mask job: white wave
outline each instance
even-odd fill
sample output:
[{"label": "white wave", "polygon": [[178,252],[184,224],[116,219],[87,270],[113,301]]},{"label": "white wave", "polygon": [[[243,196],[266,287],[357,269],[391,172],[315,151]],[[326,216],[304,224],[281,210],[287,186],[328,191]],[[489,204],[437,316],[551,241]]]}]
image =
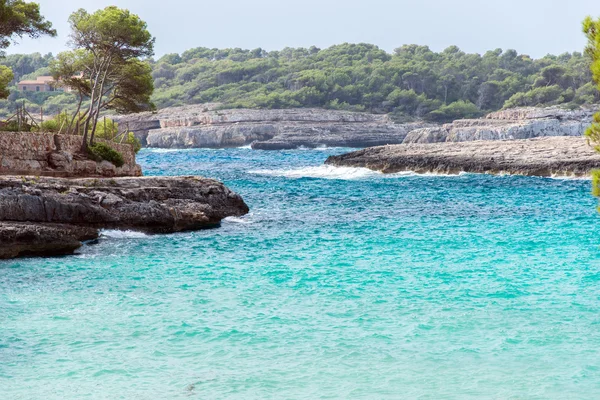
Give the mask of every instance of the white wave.
[{"label": "white wave", "polygon": [[313,151],[325,151],[340,150],[351,151],[356,149],[357,148],[347,147],[331,146],[323,145],[319,145],[315,147],[309,147],[302,145],[291,150]]},{"label": "white wave", "polygon": [[332,147],[324,146],[318,146],[311,150],[320,151],[325,151],[342,150],[346,152],[350,152],[351,151],[356,150],[356,148],[350,147],[342,147],[336,146]]},{"label": "white wave", "polygon": [[174,148],[145,148],[141,150],[153,153],[166,153],[181,152],[192,151],[197,149],[193,149],[187,148],[188,149]]},{"label": "white wave", "polygon": [[423,173],[419,173],[412,171],[402,171],[396,173],[386,174],[385,176],[390,178],[397,177],[454,177],[461,177],[467,175],[471,174],[463,171],[456,174],[450,174],[430,172]]},{"label": "white wave", "polygon": [[548,178],[552,179],[574,181],[572,180],[579,181],[591,181],[593,177],[589,176],[574,176],[556,175],[552,175]]},{"label": "white wave", "polygon": [[253,174],[290,178],[294,179],[307,178],[334,179],[341,180],[348,180],[361,179],[383,175],[381,172],[375,171],[365,168],[343,167],[339,167],[327,165],[323,165],[294,169],[266,170],[268,169],[248,171]]},{"label": "white wave", "polygon": [[101,236],[103,237],[117,239],[135,239],[146,238],[150,236],[142,232],[135,231],[129,230],[116,230],[108,229],[101,231]]},{"label": "white wave", "polygon": [[247,145],[243,146],[237,147],[237,149],[252,149],[251,145]]},{"label": "white wave", "polygon": [[251,217],[251,213],[247,215],[242,217],[236,217],[232,216],[224,218],[223,221],[225,222],[241,224],[251,224],[254,222],[248,219]]},{"label": "white wave", "polygon": [[464,172],[457,174],[427,173],[417,173],[413,171],[403,171],[395,173],[385,174],[380,171],[376,171],[361,167],[349,167],[325,165],[294,169],[268,170],[266,169],[249,171],[249,173],[255,174],[290,178],[294,179],[305,178],[337,179],[338,180],[353,180],[371,178],[392,178],[415,177],[459,177],[469,174]]}]

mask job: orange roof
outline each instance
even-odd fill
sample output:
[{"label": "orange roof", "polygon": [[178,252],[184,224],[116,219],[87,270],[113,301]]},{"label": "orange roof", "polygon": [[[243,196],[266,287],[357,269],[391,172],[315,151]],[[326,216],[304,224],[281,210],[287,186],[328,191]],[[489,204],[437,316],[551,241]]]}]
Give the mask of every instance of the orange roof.
[{"label": "orange roof", "polygon": [[55,80],[52,76],[40,76],[35,80],[27,80],[21,81],[17,84],[19,85],[38,84],[47,84]]}]

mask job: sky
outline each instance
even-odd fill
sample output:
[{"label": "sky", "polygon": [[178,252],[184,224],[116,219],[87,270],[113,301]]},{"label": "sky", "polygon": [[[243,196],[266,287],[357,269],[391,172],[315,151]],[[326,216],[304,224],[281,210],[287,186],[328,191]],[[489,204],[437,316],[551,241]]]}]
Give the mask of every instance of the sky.
[{"label": "sky", "polygon": [[279,50],[285,47],[309,47],[313,45],[322,48],[346,42],[355,43],[364,42],[374,44],[389,52],[404,44],[428,45],[433,51],[440,51],[449,46],[456,45],[466,52],[482,53],[496,48],[513,49],[536,58],[546,55],[582,50],[586,42],[581,31],[581,22],[586,15],[600,17],[600,0],[505,0],[501,1],[475,0],[229,0],[33,0],[41,5],[42,14],[53,23],[59,34],[58,38],[24,39],[8,49],[8,53],[57,53],[67,49],[69,29],[67,20],[71,12],[81,7],[91,12],[110,5],[126,8],[137,14],[148,23],[149,30],[156,38],[156,58],[168,53],[179,53],[194,47],[222,48],[233,47],[252,49],[259,47],[268,50]]}]

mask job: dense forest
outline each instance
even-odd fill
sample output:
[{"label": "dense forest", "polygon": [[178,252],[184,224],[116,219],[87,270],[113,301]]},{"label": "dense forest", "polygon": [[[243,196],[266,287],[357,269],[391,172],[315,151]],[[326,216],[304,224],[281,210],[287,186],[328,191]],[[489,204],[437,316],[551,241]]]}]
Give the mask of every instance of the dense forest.
[{"label": "dense forest", "polygon": [[[153,100],[158,108],[180,105],[213,102],[222,103],[224,108],[280,108],[311,107],[389,113],[399,122],[417,118],[440,122],[466,117],[476,117],[490,111],[519,106],[563,105],[569,107],[600,102],[600,95],[592,81],[589,57],[578,52],[534,59],[511,50],[503,51],[499,49],[487,52],[483,55],[466,53],[454,46],[436,53],[425,46],[405,45],[390,54],[371,44],[341,44],[324,49],[312,48],[286,48],[280,51],[194,48],[181,54],[169,54],[151,62],[155,88]],[[56,92],[45,93],[19,92],[13,87],[8,100],[0,101],[0,114],[8,115],[22,101],[33,110],[43,106],[47,114],[74,107],[75,98],[72,94]],[[10,55],[0,61],[13,69],[16,81],[49,73],[53,56],[37,54],[27,55]]]}]

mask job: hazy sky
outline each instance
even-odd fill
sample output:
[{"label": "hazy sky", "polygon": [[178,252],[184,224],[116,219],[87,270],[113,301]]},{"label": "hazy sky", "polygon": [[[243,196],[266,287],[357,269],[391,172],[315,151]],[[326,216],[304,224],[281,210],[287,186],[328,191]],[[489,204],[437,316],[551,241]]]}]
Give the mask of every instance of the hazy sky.
[{"label": "hazy sky", "polygon": [[567,51],[581,51],[585,42],[579,26],[586,15],[600,17],[600,0],[504,0],[500,1],[474,0],[270,0],[34,0],[40,4],[43,13],[60,33],[57,39],[24,40],[9,49],[8,53],[57,52],[65,49],[69,28],[67,22],[69,14],[79,7],[92,11],[112,4],[129,9],[147,22],[151,32],[156,38],[156,56],[174,52],[182,52],[190,48],[202,46],[213,48],[237,47],[276,50],[286,47],[324,47],[345,42],[365,42],[375,44],[390,52],[403,44],[422,44],[438,51],[455,44],[467,52],[483,52],[494,48],[512,49],[538,58],[548,53],[558,54]]}]

